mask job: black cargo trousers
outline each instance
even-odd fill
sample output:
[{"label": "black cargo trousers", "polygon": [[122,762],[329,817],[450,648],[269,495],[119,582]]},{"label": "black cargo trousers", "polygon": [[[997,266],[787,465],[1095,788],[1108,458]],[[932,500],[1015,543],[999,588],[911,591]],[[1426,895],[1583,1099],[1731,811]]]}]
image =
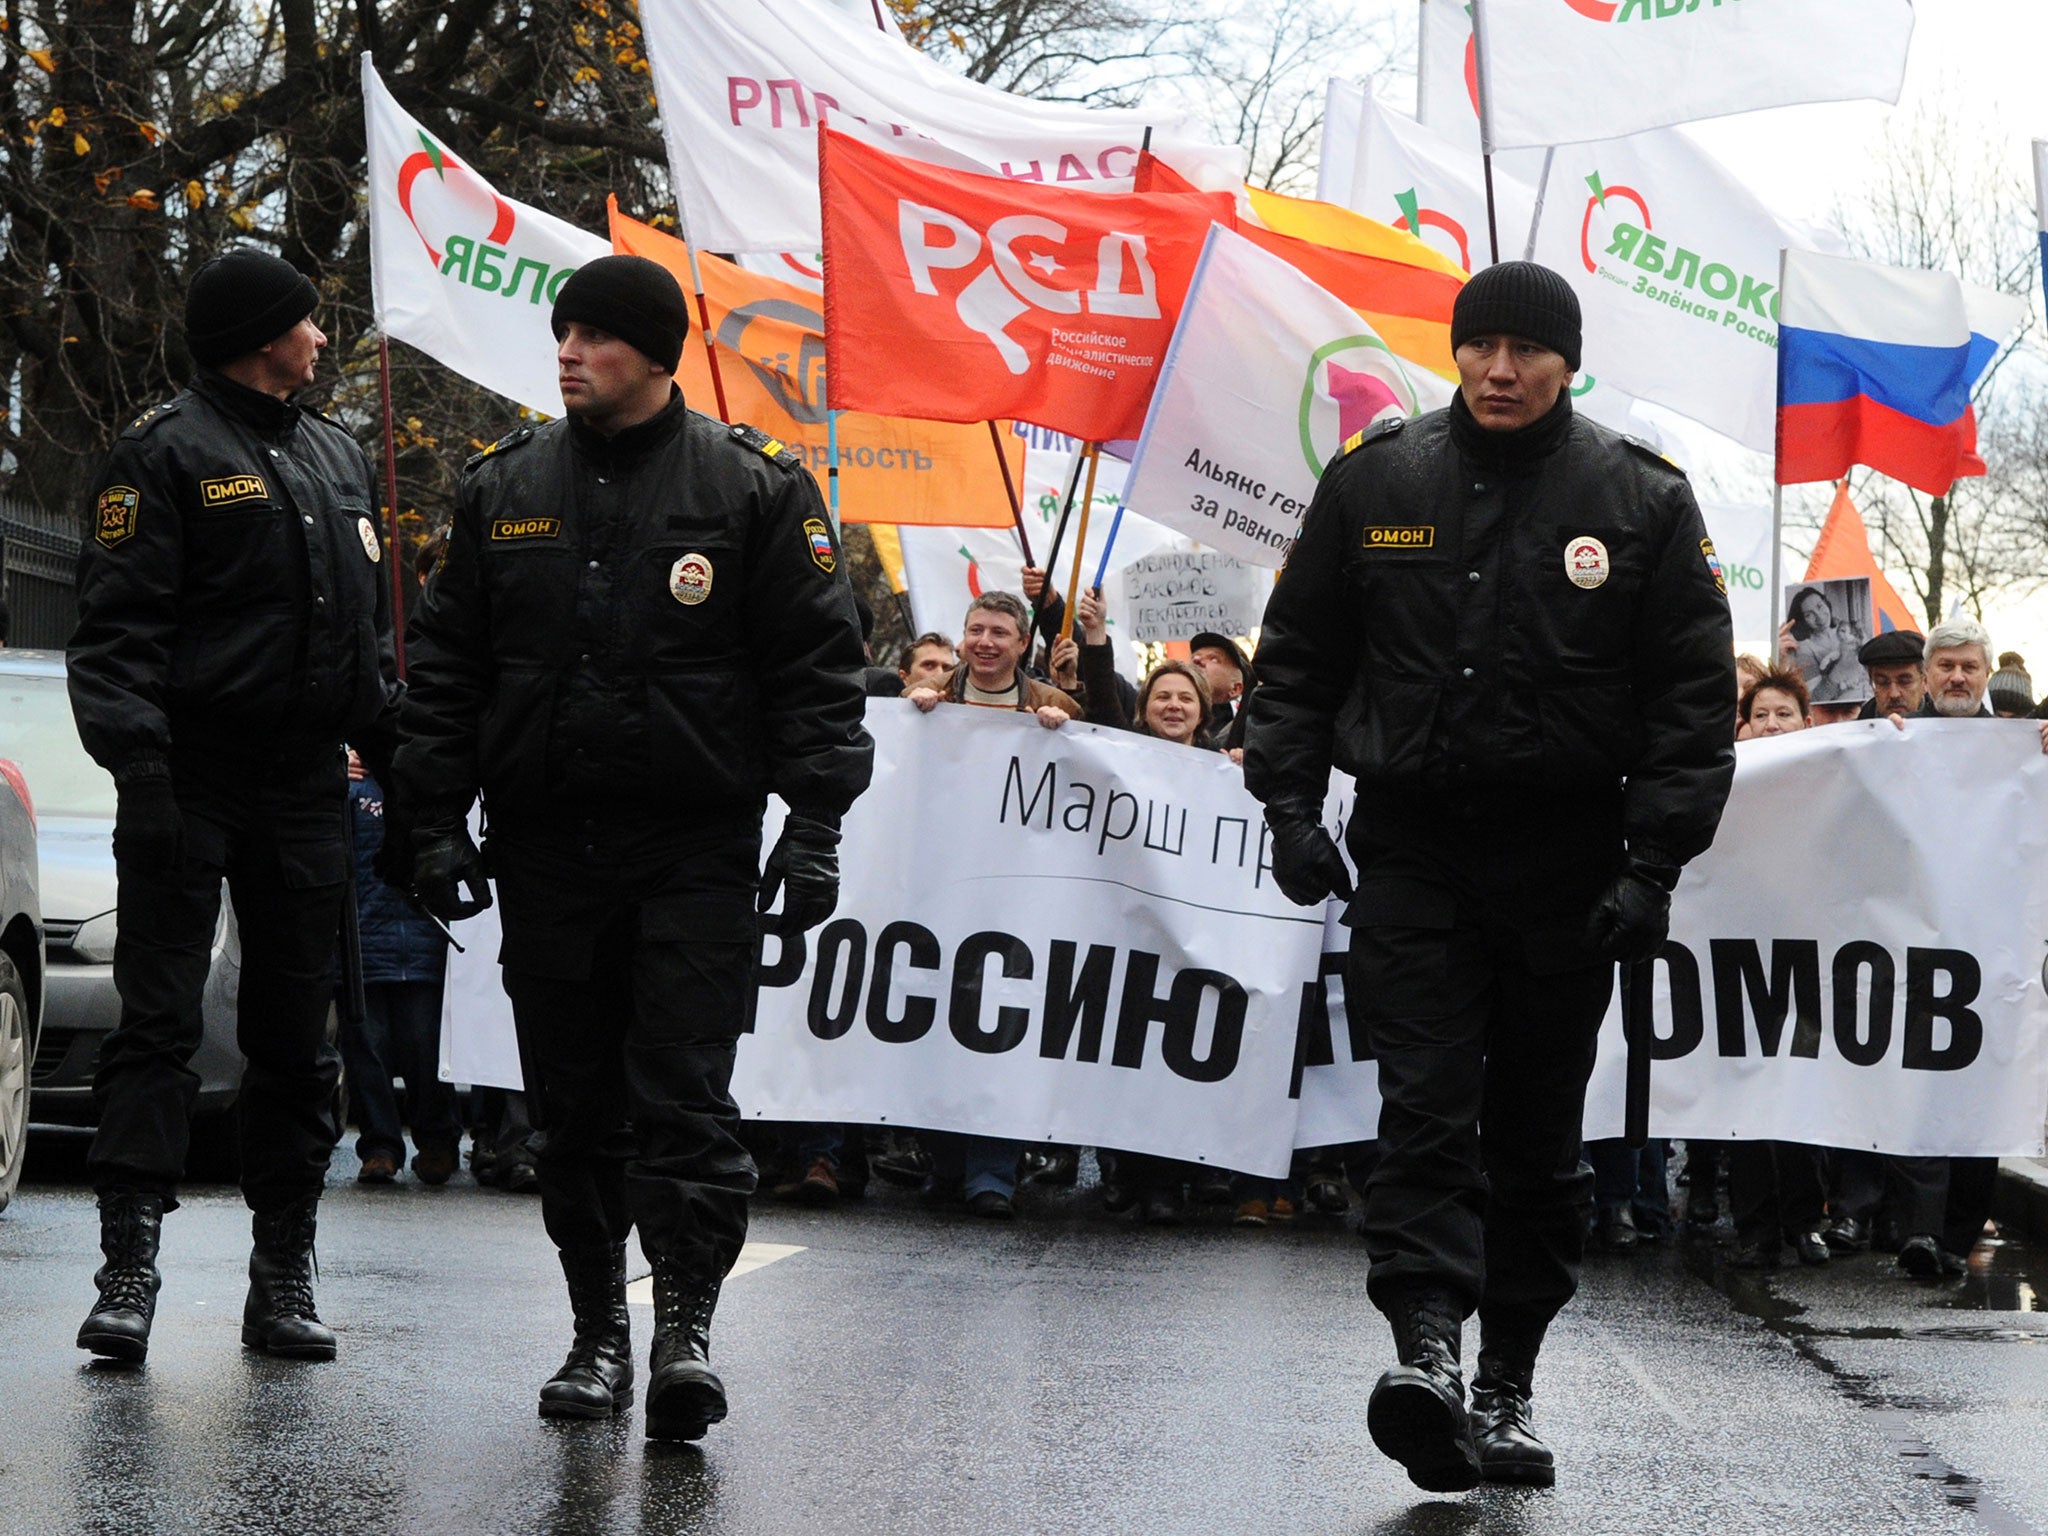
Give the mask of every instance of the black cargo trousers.
[{"label": "black cargo trousers", "polygon": [[202,1014],[225,880],[233,905],[240,946],[237,1043],[247,1062],[235,1104],[244,1197],[254,1211],[275,1211],[319,1193],[340,1131],[335,1102],[341,1063],[326,1028],[338,978],[339,939],[350,851],[343,839],[348,783],[340,744],[278,750],[183,744],[170,753],[173,788],[183,821],[183,855],[172,869],[156,869],[117,860],[118,924],[113,966],[121,1021],[103,1042],[95,1079],[98,1126],[88,1157],[87,1172],[97,1191],[131,1190],[163,1196],[172,1209],[189,1148],[190,1118],[200,1081],[189,1065],[202,1041]]},{"label": "black cargo trousers", "polygon": [[1575,1294],[1593,1196],[1593,1174],[1581,1155],[1583,1106],[1616,969],[1585,944],[1586,916],[1623,857],[1617,803],[1542,803],[1476,808],[1469,800],[1362,797],[1347,840],[1359,871],[1346,973],[1346,1005],[1364,1020],[1377,1063],[1382,1102],[1377,1162],[1363,1193],[1369,1296],[1385,1312],[1399,1292],[1419,1285],[1448,1289],[1490,1329],[1538,1334]]},{"label": "black cargo trousers", "polygon": [[623,831],[530,839],[493,830],[488,849],[502,910],[504,983],[513,1011],[529,1107],[542,1138],[537,1160],[545,1230],[563,1252],[585,1252],[623,1242],[635,1226],[648,1259],[674,1259],[694,1280],[722,1280],[742,1250],[757,1170],[738,1136],[741,1114],[729,1091],[738,1039],[752,1027],[757,987],[760,831],[758,823],[679,847]]}]

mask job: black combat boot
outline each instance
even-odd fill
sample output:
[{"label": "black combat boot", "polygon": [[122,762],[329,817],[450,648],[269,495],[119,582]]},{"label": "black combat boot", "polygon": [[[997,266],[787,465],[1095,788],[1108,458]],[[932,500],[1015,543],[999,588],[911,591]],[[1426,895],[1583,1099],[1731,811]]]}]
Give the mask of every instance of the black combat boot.
[{"label": "black combat boot", "polygon": [[275,1211],[253,1213],[254,1242],[249,1266],[251,1283],[244,1309],[242,1341],[246,1347],[288,1359],[332,1360],[336,1353],[336,1335],[319,1320],[313,1298],[314,1248],[318,1200],[316,1195]]},{"label": "black combat boot", "polygon": [[107,1359],[140,1364],[146,1357],[155,1304],[162,1278],[157,1267],[164,1199],[156,1196],[119,1191],[100,1195],[101,1244],[105,1262],[93,1277],[100,1297],[78,1333],[77,1346]]},{"label": "black combat boot", "polygon": [[625,1412],[634,1401],[634,1369],[631,1357],[630,1328],[626,1296],[626,1246],[619,1244],[560,1253],[574,1320],[574,1342],[562,1366],[540,1391],[538,1414],[545,1417],[604,1418]]},{"label": "black combat boot", "polygon": [[1435,1287],[1415,1287],[1399,1293],[1389,1311],[1400,1364],[1382,1374],[1369,1399],[1366,1425],[1377,1448],[1402,1464],[1415,1485],[1433,1492],[1462,1492],[1477,1486],[1481,1473],[1465,1408],[1459,1354],[1464,1307],[1449,1293]]},{"label": "black combat boot", "polygon": [[695,1441],[728,1413],[723,1384],[708,1363],[708,1335],[721,1284],[686,1275],[671,1259],[654,1261],[655,1323],[649,1386],[645,1407],[647,1439]]},{"label": "black combat boot", "polygon": [[1472,1386],[1471,1425],[1482,1476],[1488,1481],[1549,1487],[1556,1481],[1552,1450],[1533,1432],[1531,1405],[1533,1375],[1542,1336],[1508,1335],[1497,1341],[1490,1332],[1484,1332]]}]

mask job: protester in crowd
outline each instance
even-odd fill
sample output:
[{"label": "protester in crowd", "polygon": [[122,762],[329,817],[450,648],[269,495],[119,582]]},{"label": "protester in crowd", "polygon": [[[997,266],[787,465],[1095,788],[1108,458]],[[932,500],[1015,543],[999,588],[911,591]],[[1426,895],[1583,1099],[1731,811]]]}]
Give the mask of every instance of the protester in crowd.
[{"label": "protester in crowd", "polygon": [[[1049,659],[1057,646],[1065,615],[1064,597],[1048,583],[1046,573],[1040,568],[1026,566],[1021,571],[1020,585],[1026,602],[1033,605],[1038,632],[1044,637],[1042,655]],[[1121,697],[1126,714],[1135,717],[1136,685],[1120,669],[1112,668],[1109,675],[1116,692]]]},{"label": "protester in crowd", "polygon": [[930,687],[942,689],[959,663],[953,642],[950,638],[937,632],[927,632],[918,636],[905,651],[897,674],[900,683],[895,697],[917,687]]},{"label": "protester in crowd", "polygon": [[1740,741],[1748,738],[1748,725],[1741,717],[1740,702],[1742,697],[1768,669],[1763,660],[1750,652],[1737,654],[1735,661],[1735,706],[1735,740]]},{"label": "protester in crowd", "polygon": [[[1545,1330],[1575,1292],[1593,1191],[1580,1154],[1584,1096],[1619,961],[1649,960],[1664,940],[1681,867],[1711,844],[1734,773],[1727,705],[1734,643],[1720,568],[1685,476],[1652,451],[1574,414],[1568,386],[1580,360],[1580,303],[1564,278],[1530,262],[1486,268],[1458,292],[1450,332],[1461,382],[1448,410],[1369,427],[1324,474],[1266,609],[1245,754],[1246,786],[1265,804],[1275,881],[1295,903],[1318,908],[1334,893],[1351,897],[1345,999],[1369,1018],[1382,1098],[1378,1163],[1366,1190],[1367,1293],[1391,1321],[1400,1364],[1380,1377],[1365,1415],[1374,1442],[1424,1488],[1451,1492],[1487,1478],[1550,1484],[1554,1458],[1532,1430],[1530,1395]],[[1357,809],[1347,828],[1358,889],[1320,819],[1333,765],[1357,778]],[[1459,1367],[1463,1322],[1476,1308],[1482,1332],[1469,1419]]]},{"label": "protester in crowd", "polygon": [[1868,719],[1911,716],[1919,711],[1926,695],[1926,681],[1923,637],[1914,631],[1894,630],[1877,635],[1860,647],[1858,659],[1864,665],[1872,695],[1859,712],[1859,718]]},{"label": "protester in crowd", "polygon": [[101,469],[79,565],[77,623],[67,653],[70,698],[82,743],[118,788],[113,840],[120,920],[112,965],[121,1018],[101,1046],[94,1090],[99,1121],[86,1166],[99,1200],[103,1264],[78,1346],[122,1362],[146,1358],[155,1307],[162,1216],[178,1207],[196,1080],[189,1064],[202,1039],[202,1000],[225,880],[238,918],[242,955],[237,1042],[247,1060],[236,1105],[244,1197],[252,1212],[253,1242],[241,1337],[246,1347],[291,1359],[333,1359],[337,1340],[315,1311],[313,1258],[318,1205],[338,1127],[333,1108],[340,1061],[326,1034],[348,873],[344,738],[375,764],[387,763],[398,695],[383,547],[368,512],[379,503],[370,463],[347,431],[298,403],[328,340],[312,319],[319,297],[313,283],[280,257],[242,247],[200,265],[186,293],[184,341],[198,368],[189,387],[145,412],[121,433]]},{"label": "protester in crowd", "polygon": [[2031,678],[2019,653],[2011,651],[1999,654],[1997,671],[1992,674],[1987,687],[1987,697],[1995,717],[2003,719],[2025,718],[2031,716],[2035,707]]},{"label": "protester in crowd", "polygon": [[[648,259],[617,254],[584,263],[561,287],[551,314],[566,416],[503,438],[464,467],[446,560],[430,580],[412,626],[394,821],[411,825],[412,868],[389,873],[444,919],[472,914],[490,902],[483,861],[464,824],[470,805],[484,796],[504,936],[500,964],[541,1129],[542,1216],[560,1257],[575,1323],[574,1345],[539,1397],[544,1416],[609,1419],[632,1403],[634,1376],[625,1292],[625,1238],[637,1226],[653,1275],[654,1335],[644,1421],[649,1439],[696,1439],[727,1414],[725,1387],[709,1363],[709,1333],[722,1282],[741,1252],[756,1175],[730,1089],[737,1042],[754,1017],[760,925],[771,923],[785,941],[825,921],[837,903],[840,820],[871,778],[873,744],[862,725],[862,645],[842,554],[803,458],[754,428],[727,426],[689,409],[672,381],[688,328],[688,307],[672,275]],[[771,791],[789,810],[764,867],[761,827]]]},{"label": "protester in crowd", "polygon": [[[1083,707],[1070,694],[1027,675],[1022,667],[1030,630],[1024,602],[1012,593],[991,590],[972,600],[965,614],[960,648],[962,661],[941,688],[928,685],[906,688],[905,696],[927,714],[943,702],[1029,713],[1050,730],[1085,715]],[[920,1138],[933,1163],[930,1192],[941,1199],[958,1190],[970,1212],[988,1219],[1007,1220],[1014,1218],[1018,1143],[1006,1139],[933,1132]]]},{"label": "protester in crowd", "polygon": [[1211,631],[1195,635],[1190,643],[1190,658],[1207,679],[1212,702],[1208,730],[1222,748],[1242,748],[1244,711],[1257,677],[1251,661],[1234,639]]},{"label": "protester in crowd", "polygon": [[1033,714],[1048,730],[1084,716],[1085,710],[1070,694],[1027,675],[1022,665],[1028,643],[1029,621],[1023,601],[1014,594],[993,590],[973,599],[966,612],[959,649],[962,660],[942,686],[923,684],[906,688],[903,695],[927,714],[942,702],[1012,710]]},{"label": "protester in crowd", "polygon": [[1926,695],[1918,712],[1921,717],[1964,718],[1992,718],[1992,711],[1986,699],[1991,670],[1988,632],[1972,619],[1955,619],[1933,626],[1926,639]]},{"label": "protester in crowd", "polygon": [[[404,1128],[411,1130],[416,1150],[412,1170],[423,1184],[444,1185],[459,1165],[460,1124],[456,1114],[454,1086],[439,1077],[439,1039],[447,943],[440,929],[402,893],[392,889],[375,874],[374,864],[384,838],[384,792],[353,749],[348,755],[364,1009],[360,1023],[344,1011],[339,1039],[352,1118],[358,1128],[359,1183],[390,1185],[405,1162]],[[393,1078],[404,1080],[401,1100]]]},{"label": "protester in crowd", "polygon": [[[1731,1263],[1743,1268],[1776,1268],[1783,1242],[1790,1242],[1802,1264],[1826,1264],[1831,1251],[1821,1232],[1827,1224],[1823,1150],[1819,1147],[1785,1142],[1750,1140],[1729,1145],[1729,1198],[1737,1236]],[[1766,673],[1743,697],[1742,709],[1754,740],[1762,740],[1809,728],[1812,722],[1805,679],[1794,669]]]}]

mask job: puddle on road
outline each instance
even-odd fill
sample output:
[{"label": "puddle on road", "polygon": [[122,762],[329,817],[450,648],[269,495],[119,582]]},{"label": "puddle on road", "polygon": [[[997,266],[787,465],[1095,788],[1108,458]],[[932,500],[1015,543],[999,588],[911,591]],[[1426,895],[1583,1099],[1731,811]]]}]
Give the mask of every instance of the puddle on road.
[{"label": "puddle on road", "polygon": [[[1871,1415],[1912,1479],[1932,1485],[1949,1506],[1969,1510],[1989,1536],[2037,1536],[2034,1527],[2005,1507],[1977,1478],[1949,1464],[1915,1429],[1914,1414],[1939,1410],[1942,1405],[1891,1390],[1880,1378],[1846,1369],[1828,1357],[1821,1347],[1826,1340],[1930,1340],[2011,1343],[2040,1347],[2048,1337],[2039,1331],[1982,1323],[1941,1323],[1918,1327],[1824,1327],[1803,1320],[1805,1306],[1776,1292],[1769,1272],[1735,1271],[1712,1248],[1696,1247],[1685,1250],[1686,1267],[1740,1312],[1757,1320],[1822,1373],[1837,1391]],[[1967,1275],[1929,1288],[1932,1310],[1987,1313],[2043,1311],[2042,1285],[2048,1285],[2048,1253],[2035,1245],[2001,1242],[1979,1244]]]}]

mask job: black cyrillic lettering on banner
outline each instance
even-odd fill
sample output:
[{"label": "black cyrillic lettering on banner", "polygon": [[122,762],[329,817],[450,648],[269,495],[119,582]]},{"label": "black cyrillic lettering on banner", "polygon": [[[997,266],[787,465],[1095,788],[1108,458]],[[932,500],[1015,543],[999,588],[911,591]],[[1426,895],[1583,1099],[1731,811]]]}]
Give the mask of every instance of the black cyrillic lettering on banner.
[{"label": "black cyrillic lettering on banner", "polygon": [[[803,933],[783,934],[775,925],[780,923],[779,914],[762,918],[761,939],[757,956],[757,982],[762,987],[786,987],[796,985],[808,958],[807,936]],[[765,959],[766,942],[772,935],[777,941],[777,957],[772,964]]]},{"label": "black cyrillic lettering on banner", "polygon": [[1136,1069],[1142,1067],[1149,1024],[1155,1020],[1163,1020],[1171,1001],[1154,998],[1154,988],[1161,956],[1150,952],[1132,951],[1128,960],[1112,1056],[1112,1065]]},{"label": "black cyrillic lettering on banner", "polygon": [[1002,960],[1002,974],[1006,979],[1027,980],[1034,974],[1030,949],[1022,939],[1000,932],[980,932],[966,938],[955,953],[948,1023],[955,1040],[972,1051],[997,1055],[1017,1047],[1028,1031],[1030,1015],[1028,1009],[1008,1004],[997,1009],[993,1029],[983,1029],[982,1010],[986,962],[993,956]]},{"label": "black cyrillic lettering on banner", "polygon": [[[1195,1082],[1218,1082],[1234,1071],[1241,1049],[1248,999],[1241,984],[1221,973],[1196,967],[1179,972],[1164,999],[1155,995],[1160,955],[1134,950],[1128,962],[1111,1064],[1133,1068],[1142,1068],[1150,1023],[1156,1021],[1163,1025],[1162,1052],[1166,1065],[1178,1075]],[[1217,1001],[1208,1055],[1196,1056],[1204,993],[1214,991]]]},{"label": "black cyrillic lettering on banner", "polygon": [[890,1018],[889,1009],[898,950],[906,952],[905,968],[933,972],[942,969],[942,950],[938,939],[925,927],[905,920],[888,924],[876,940],[873,975],[866,1008],[866,1021],[870,1034],[883,1043],[908,1043],[926,1036],[936,1020],[937,998],[906,990],[901,1018]]},{"label": "black cyrillic lettering on banner", "polygon": [[1699,1048],[1704,1039],[1704,1012],[1700,970],[1697,960],[1685,946],[1668,940],[1660,948],[1657,958],[1665,963],[1670,982],[1671,1032],[1668,1036],[1657,1035],[1653,1026],[1650,1037],[1651,1060],[1670,1060],[1684,1057]]},{"label": "black cyrillic lettering on banner", "polygon": [[[841,918],[828,923],[817,938],[818,962],[808,1003],[808,1024],[813,1035],[822,1040],[838,1039],[849,1031],[858,1013],[867,960],[867,936],[865,928],[853,918]],[[842,966],[845,973],[843,988],[838,985]]]},{"label": "black cyrillic lettering on banner", "polygon": [[1045,826],[1049,831],[1052,826],[1053,803],[1057,795],[1057,769],[1055,764],[1047,763],[1027,802],[1023,781],[1023,771],[1020,759],[1012,755],[1006,772],[999,821],[1007,824],[1010,816],[1011,795],[1014,788],[1020,810],[1019,821],[1028,826],[1036,814],[1040,798],[1045,800]]},{"label": "black cyrillic lettering on banner", "polygon": [[[1896,964],[1886,948],[1870,941],[1851,941],[1838,950],[1832,965],[1833,1028],[1836,1050],[1848,1064],[1872,1067],[1885,1059],[1891,1042],[1896,991]],[[1859,1009],[1864,995],[1860,973],[1869,968],[1868,1003]],[[1860,1027],[1859,1015],[1867,1020],[1867,1034]]]},{"label": "black cyrillic lettering on banner", "polygon": [[[1984,1043],[1981,1017],[1968,1006],[1981,993],[1981,968],[1974,956],[1958,949],[1907,948],[1907,974],[1902,1066],[1910,1070],[1959,1071],[1974,1063]],[[1934,1021],[1940,1019],[1948,1023],[1948,1044],[1936,1047]],[[1945,976],[1952,984],[1944,991],[1936,992],[1936,980]]]},{"label": "black cyrillic lettering on banner", "polygon": [[1116,952],[1111,945],[1090,945],[1077,975],[1074,962],[1079,947],[1074,941],[1056,940],[1051,947],[1045,995],[1040,1055],[1046,1059],[1065,1059],[1078,1022],[1080,1027],[1074,1060],[1096,1064],[1100,1058]]},{"label": "black cyrillic lettering on banner", "polygon": [[1767,983],[1758,943],[1748,939],[1717,939],[1710,941],[1719,1053],[1725,1057],[1745,1057],[1747,1040],[1746,1016],[1753,1011],[1761,1056],[1777,1057],[1789,1017],[1793,1024],[1789,1055],[1811,1059],[1818,1056],[1821,1022],[1818,941],[1811,940],[1772,940],[1771,972]]}]

